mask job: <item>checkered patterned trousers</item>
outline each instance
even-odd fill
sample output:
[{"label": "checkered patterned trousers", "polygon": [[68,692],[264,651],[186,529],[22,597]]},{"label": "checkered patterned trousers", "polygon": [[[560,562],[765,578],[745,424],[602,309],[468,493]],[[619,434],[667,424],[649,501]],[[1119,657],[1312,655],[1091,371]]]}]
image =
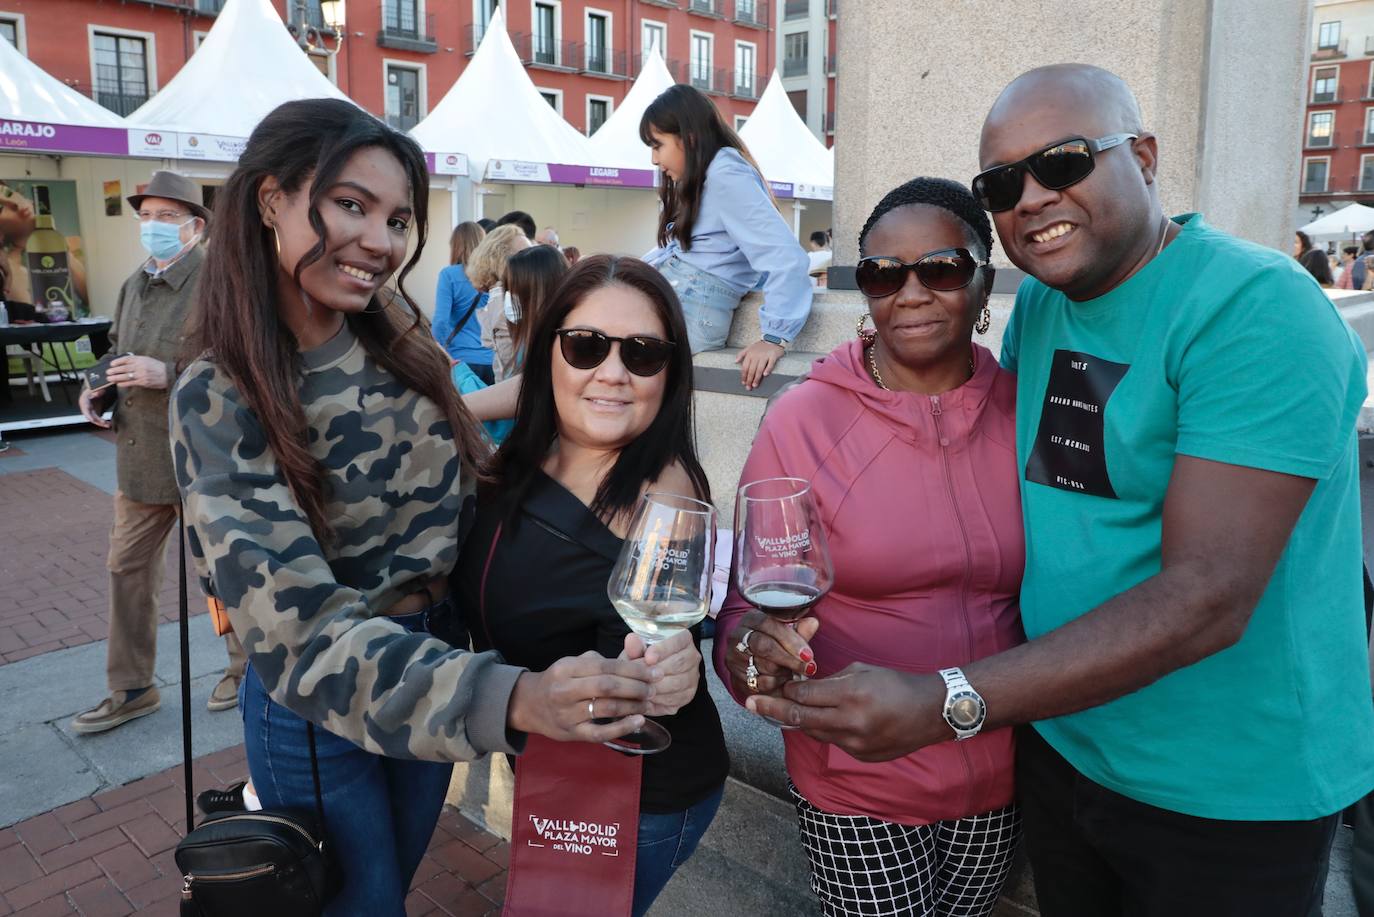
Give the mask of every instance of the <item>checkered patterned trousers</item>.
[{"label": "checkered patterned trousers", "polygon": [[992,912],[1009,872],[1020,833],[1020,816],[1013,806],[965,818],[912,827],[862,816],[836,815],[817,809],[791,785],[799,819],[800,832],[812,873],[812,888],[821,903],[826,917],[884,917],[903,914],[912,917],[986,917]]}]

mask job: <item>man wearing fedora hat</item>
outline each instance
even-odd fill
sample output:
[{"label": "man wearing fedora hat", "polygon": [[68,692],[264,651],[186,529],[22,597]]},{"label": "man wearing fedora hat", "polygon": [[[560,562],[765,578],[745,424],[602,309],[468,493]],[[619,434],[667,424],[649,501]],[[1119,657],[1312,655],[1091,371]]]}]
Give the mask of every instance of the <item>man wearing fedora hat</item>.
[{"label": "man wearing fedora hat", "polygon": [[[154,680],[158,593],[161,585],[166,543],[178,520],[179,495],[171,464],[168,424],[168,395],[182,351],[184,326],[189,315],[204,254],[199,244],[210,216],[195,182],[171,172],[158,170],[142,191],[127,198],[138,218],[140,240],[149,257],[120,288],[110,339],[115,352],[124,354],[110,364],[108,378],[114,385],[96,394],[84,389],[79,402],[84,417],[101,428],[112,427],[101,415],[112,404],[115,408],[117,486],[107,566],[110,573],[110,614],[107,665],[108,698],[73,719],[72,729],[81,734],[100,733],[157,710],[161,702]],[[237,688],[245,667],[245,654],[232,633],[226,637],[230,665],[208,700],[211,711],[229,709],[237,705]]]}]

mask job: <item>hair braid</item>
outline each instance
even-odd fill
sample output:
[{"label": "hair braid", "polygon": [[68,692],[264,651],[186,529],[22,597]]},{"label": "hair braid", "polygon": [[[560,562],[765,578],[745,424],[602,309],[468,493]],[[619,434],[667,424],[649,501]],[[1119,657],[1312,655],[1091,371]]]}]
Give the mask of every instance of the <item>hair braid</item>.
[{"label": "hair braid", "polygon": [[886,194],[875,207],[861,231],[859,237],[860,254],[864,254],[867,237],[879,220],[892,210],[905,206],[921,204],[943,208],[961,220],[971,231],[984,250],[978,256],[985,258],[990,255],[992,239],[991,225],[986,212],[979,207],[972,195],[964,185],[948,179],[928,177],[917,177],[906,182]]}]

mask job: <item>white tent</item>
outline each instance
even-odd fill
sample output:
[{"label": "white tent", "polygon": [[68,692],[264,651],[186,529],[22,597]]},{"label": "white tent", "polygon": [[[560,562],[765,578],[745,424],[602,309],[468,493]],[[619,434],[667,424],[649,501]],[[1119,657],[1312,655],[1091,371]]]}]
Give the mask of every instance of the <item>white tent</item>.
[{"label": "white tent", "polygon": [[349,100],[303,54],[270,0],[229,0],[200,47],[167,85],[127,118],[130,124],[177,131],[177,159],[236,161],[248,136],[265,115],[285,101],[325,97]]},{"label": "white tent", "polygon": [[128,153],[128,130],[124,119],[51,76],[6,42],[0,41],[0,140],[6,153],[84,153],[123,156]]},{"label": "white tent", "polygon": [[645,170],[654,170],[650,151],[640,138],[639,127],[644,111],[662,93],[676,83],[655,46],[646,56],[640,73],[626,96],[608,119],[590,139],[591,153],[596,163]]},{"label": "white tent", "polygon": [[527,74],[506,31],[503,13],[496,11],[473,58],[443,98],[411,132],[424,149],[438,157],[459,151],[466,153],[475,179],[486,181],[577,184],[652,185],[652,175],[623,175],[617,166],[601,167],[592,158],[587,138],[560,117],[542,97]]},{"label": "white tent", "polygon": [[1356,203],[1352,203],[1301,227],[1301,231],[1313,237],[1351,237],[1374,229],[1374,208]]},{"label": "white tent", "polygon": [[799,197],[831,201],[833,194],[834,172],[833,154],[811,132],[796,112],[783,88],[778,73],[774,71],[766,88],[740,133],[766,179],[773,183],[775,193],[780,197]]}]

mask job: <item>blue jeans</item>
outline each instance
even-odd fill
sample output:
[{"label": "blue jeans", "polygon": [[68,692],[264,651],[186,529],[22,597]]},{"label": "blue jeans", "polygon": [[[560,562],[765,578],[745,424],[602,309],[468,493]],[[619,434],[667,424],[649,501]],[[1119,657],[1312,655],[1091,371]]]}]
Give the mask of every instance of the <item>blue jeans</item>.
[{"label": "blue jeans", "polygon": [[639,917],[646,913],[678,868],[690,858],[715,816],[723,795],[723,786],[706,799],[681,812],[666,814],[641,814],[639,821],[632,915]]},{"label": "blue jeans", "polygon": [[660,271],[674,289],[681,303],[687,328],[692,353],[721,349],[726,345],[735,311],[742,297],[717,276],[694,267],[674,255],[661,266]]},{"label": "blue jeans", "polygon": [[[370,753],[318,726],[314,730],[325,819],[326,847],[342,874],[344,884],[324,912],[329,917],[366,914],[370,917],[404,917],[408,887],[434,832],[451,777],[452,764],[386,758]],[[315,805],[306,721],[270,698],[250,663],[239,690],[249,771],[257,794],[265,808],[291,808],[313,812]],[[412,631],[425,630],[425,611],[396,620]]]}]

